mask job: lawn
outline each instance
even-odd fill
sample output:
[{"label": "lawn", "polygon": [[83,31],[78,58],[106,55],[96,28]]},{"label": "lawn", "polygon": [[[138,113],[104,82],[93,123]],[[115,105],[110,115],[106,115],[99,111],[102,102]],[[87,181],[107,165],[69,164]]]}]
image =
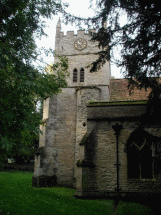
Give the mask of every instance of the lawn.
[{"label": "lawn", "polygon": [[[102,199],[96,200],[87,200],[75,199],[74,196],[75,191],[74,189],[58,187],[48,188],[33,188],[31,185],[32,177],[32,173],[26,172],[15,172],[0,172],[0,214],[11,214],[20,215],[18,214],[27,215],[41,215],[48,214],[53,215],[57,214],[62,215],[81,215],[79,214],[88,215],[105,215],[112,214],[113,208],[113,200]],[[139,215],[140,214],[151,215],[153,214],[150,208],[136,203],[130,203],[120,202],[116,212],[117,215],[135,214]]]}]

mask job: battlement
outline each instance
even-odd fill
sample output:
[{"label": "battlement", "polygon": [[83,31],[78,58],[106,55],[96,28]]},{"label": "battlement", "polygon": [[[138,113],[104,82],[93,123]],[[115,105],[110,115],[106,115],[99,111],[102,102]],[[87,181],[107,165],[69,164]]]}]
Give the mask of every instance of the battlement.
[{"label": "battlement", "polygon": [[[75,55],[75,56],[80,55],[97,53],[99,51],[98,42],[94,41],[96,42],[91,41],[91,33],[97,31],[94,29],[88,29],[88,31],[84,30],[86,29],[79,30],[78,29],[76,33],[73,31],[67,31],[66,34],[62,31],[61,30],[61,23],[60,18],[59,20],[56,27],[56,31],[55,46],[55,50],[58,55],[66,56]],[[80,39],[81,37],[85,42],[85,47],[81,49],[76,47],[75,45],[76,41]],[[85,63],[87,64],[86,66],[90,63],[88,62]],[[87,58],[90,62],[89,58]],[[87,60],[83,59],[86,61],[88,61]],[[83,61],[82,63],[84,64]]]},{"label": "battlement", "polygon": [[87,33],[85,30],[77,30],[77,32],[75,35],[74,31],[67,31],[66,36],[62,30],[61,32],[61,22],[60,18],[59,18],[56,28],[56,38],[63,38],[61,37],[65,38],[64,37],[68,38],[77,37],[82,37],[90,35],[91,31],[92,33],[96,32],[96,29],[88,29]]},{"label": "battlement", "polygon": [[67,31],[66,34],[66,36],[62,30],[60,33],[60,37],[69,37],[67,38],[76,36],[80,37],[83,37],[84,35],[88,35],[91,33],[89,32],[95,33],[96,31],[96,29],[89,29],[88,32],[85,32],[85,30],[78,30],[76,34],[75,35],[74,31]]}]

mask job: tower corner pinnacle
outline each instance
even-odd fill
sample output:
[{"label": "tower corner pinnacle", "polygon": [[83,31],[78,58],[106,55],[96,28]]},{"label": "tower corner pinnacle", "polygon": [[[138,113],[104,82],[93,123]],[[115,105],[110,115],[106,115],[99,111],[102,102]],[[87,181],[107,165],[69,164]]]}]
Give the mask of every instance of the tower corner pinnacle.
[{"label": "tower corner pinnacle", "polygon": [[61,23],[60,16],[58,22],[56,26],[57,28],[61,28]]}]

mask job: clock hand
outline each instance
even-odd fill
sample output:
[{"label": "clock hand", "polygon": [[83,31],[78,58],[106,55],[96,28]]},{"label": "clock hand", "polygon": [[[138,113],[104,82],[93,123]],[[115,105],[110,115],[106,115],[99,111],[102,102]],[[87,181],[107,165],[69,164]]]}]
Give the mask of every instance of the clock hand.
[{"label": "clock hand", "polygon": [[78,43],[81,47],[83,45],[78,41]]}]

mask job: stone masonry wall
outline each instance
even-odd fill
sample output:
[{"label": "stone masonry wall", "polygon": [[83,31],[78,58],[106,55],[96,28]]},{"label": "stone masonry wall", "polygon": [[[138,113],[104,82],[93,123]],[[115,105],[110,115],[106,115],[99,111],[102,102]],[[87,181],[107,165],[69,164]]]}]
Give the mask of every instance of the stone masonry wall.
[{"label": "stone masonry wall", "polygon": [[[71,76],[67,77],[68,89],[67,91],[75,88],[76,115],[75,116],[76,133],[71,135],[75,138],[75,142],[74,167],[74,177],[76,177],[76,163],[80,156],[80,148],[79,144],[81,140],[85,134],[87,130],[87,110],[86,105],[89,101],[93,100],[94,101],[109,100],[109,91],[110,69],[110,65],[108,61],[98,72],[91,73],[89,68],[87,68],[93,61],[97,59],[97,55],[94,54],[99,51],[98,44],[97,42],[94,43],[90,41],[90,35],[84,31],[78,31],[76,35],[70,31],[65,36],[61,30],[61,23],[59,22],[57,26],[57,32],[56,37],[55,50],[58,55],[67,56],[68,60],[69,69],[68,70],[70,75]],[[74,42],[79,38],[83,38],[87,41],[87,45],[85,49],[81,50],[76,50],[74,46]],[[84,82],[80,82],[80,71],[82,67],[84,70]],[[77,82],[73,82],[73,70],[77,68]],[[70,117],[72,110],[71,103],[68,104],[70,110],[68,113]],[[59,60],[55,55],[55,63]],[[60,128],[63,129],[63,127]]]},{"label": "stone masonry wall", "polygon": [[[131,134],[139,125],[138,116],[144,114],[146,106],[144,105],[128,105],[117,105],[117,112],[113,116],[110,114],[114,106],[101,106],[101,102],[97,106],[95,102],[95,107],[87,106],[87,125],[89,129],[95,124],[95,130],[94,135],[91,140],[91,142],[88,140],[86,144],[90,144],[94,147],[91,151],[95,157],[92,161],[95,167],[78,167],[78,169],[81,168],[82,174],[82,189],[78,182],[79,188],[77,191],[78,195],[112,195],[116,193],[117,183],[117,169],[116,165],[117,160],[116,151],[116,137],[115,132],[112,127],[115,123],[122,124],[123,128],[119,137],[119,164],[121,164],[119,170],[119,184],[120,192],[124,195],[128,193],[148,193],[161,192],[161,182],[159,178],[151,179],[129,179],[127,173],[127,156],[126,147],[127,141]],[[161,128],[154,126],[145,126],[144,129],[155,136],[161,137]],[[127,106],[129,107],[130,112],[125,112]],[[85,161],[89,159],[85,157]],[[87,145],[84,147],[86,148],[89,146]],[[97,113],[97,115],[93,114]],[[131,115],[133,112],[133,116]]]},{"label": "stone masonry wall", "polygon": [[[96,87],[94,88],[95,87],[90,88],[91,87],[87,88],[77,88],[76,93],[77,91],[77,106],[76,113],[77,111],[76,124],[76,139],[75,156],[75,167],[76,169],[76,164],[77,162],[80,158],[80,147],[79,143],[80,143],[84,135],[86,134],[87,130],[87,106],[86,108],[87,103],[91,100],[99,101],[101,93],[101,89]],[[75,175],[76,177],[76,172]]]},{"label": "stone masonry wall", "polygon": [[[65,36],[63,32],[61,32],[61,24],[59,20],[57,27],[55,45],[55,51],[58,56],[66,56],[68,59],[70,77],[68,78],[67,79],[68,86],[95,86],[99,85],[108,86],[109,88],[110,75],[110,63],[108,62],[104,64],[104,65],[99,71],[91,73],[90,68],[86,68],[94,61],[99,57],[95,54],[101,50],[98,48],[98,44],[99,43],[90,41],[91,38],[89,34],[82,30],[78,31],[77,32],[76,36],[73,31],[69,31]],[[74,46],[74,42],[80,38],[84,39],[87,41],[87,45],[85,49],[81,50],[77,50]],[[78,81],[73,83],[73,70],[76,68],[78,72]],[[85,75],[84,80],[84,82],[80,82],[80,68],[84,68]],[[109,89],[107,91],[108,94],[104,100],[109,100]],[[59,59],[55,56],[54,62],[55,61],[56,63]]]},{"label": "stone masonry wall", "polygon": [[[47,120],[46,127],[45,143],[44,154],[43,159],[40,154],[37,158],[39,163],[40,169],[38,175],[45,175],[50,176],[55,175],[57,179],[57,184],[68,186],[72,186],[74,178],[74,160],[76,132],[76,98],[75,88],[66,88],[62,89],[62,93],[56,96],[50,97],[49,110],[49,119]],[[35,170],[34,175],[37,175]]]},{"label": "stone masonry wall", "polygon": [[[40,142],[39,147],[41,147],[41,154],[37,154],[35,160],[35,167],[34,176],[39,176],[43,175],[48,176],[56,176],[57,180],[57,184],[68,186],[73,186],[76,175],[76,163],[79,158],[80,152],[79,143],[87,131],[87,111],[86,104],[91,100],[96,101],[109,100],[109,91],[110,69],[110,63],[108,62],[99,70],[101,71],[91,73],[90,68],[86,68],[97,58],[96,52],[100,51],[97,42],[94,43],[90,41],[90,35],[85,33],[84,31],[78,31],[76,36],[73,32],[67,32],[66,37],[61,31],[61,24],[59,20],[57,26],[55,44],[55,51],[57,55],[54,59],[55,63],[59,61],[58,56],[62,55],[68,57],[69,73],[70,76],[66,78],[68,86],[61,91],[63,92],[44,101],[43,118],[44,118],[46,127],[42,127],[43,135],[40,136]],[[87,45],[85,49],[81,50],[75,50],[74,43],[78,38],[82,38],[87,41]],[[80,71],[82,67],[84,70],[84,82],[80,82]],[[77,69],[77,82],[73,82],[73,69]]]}]

